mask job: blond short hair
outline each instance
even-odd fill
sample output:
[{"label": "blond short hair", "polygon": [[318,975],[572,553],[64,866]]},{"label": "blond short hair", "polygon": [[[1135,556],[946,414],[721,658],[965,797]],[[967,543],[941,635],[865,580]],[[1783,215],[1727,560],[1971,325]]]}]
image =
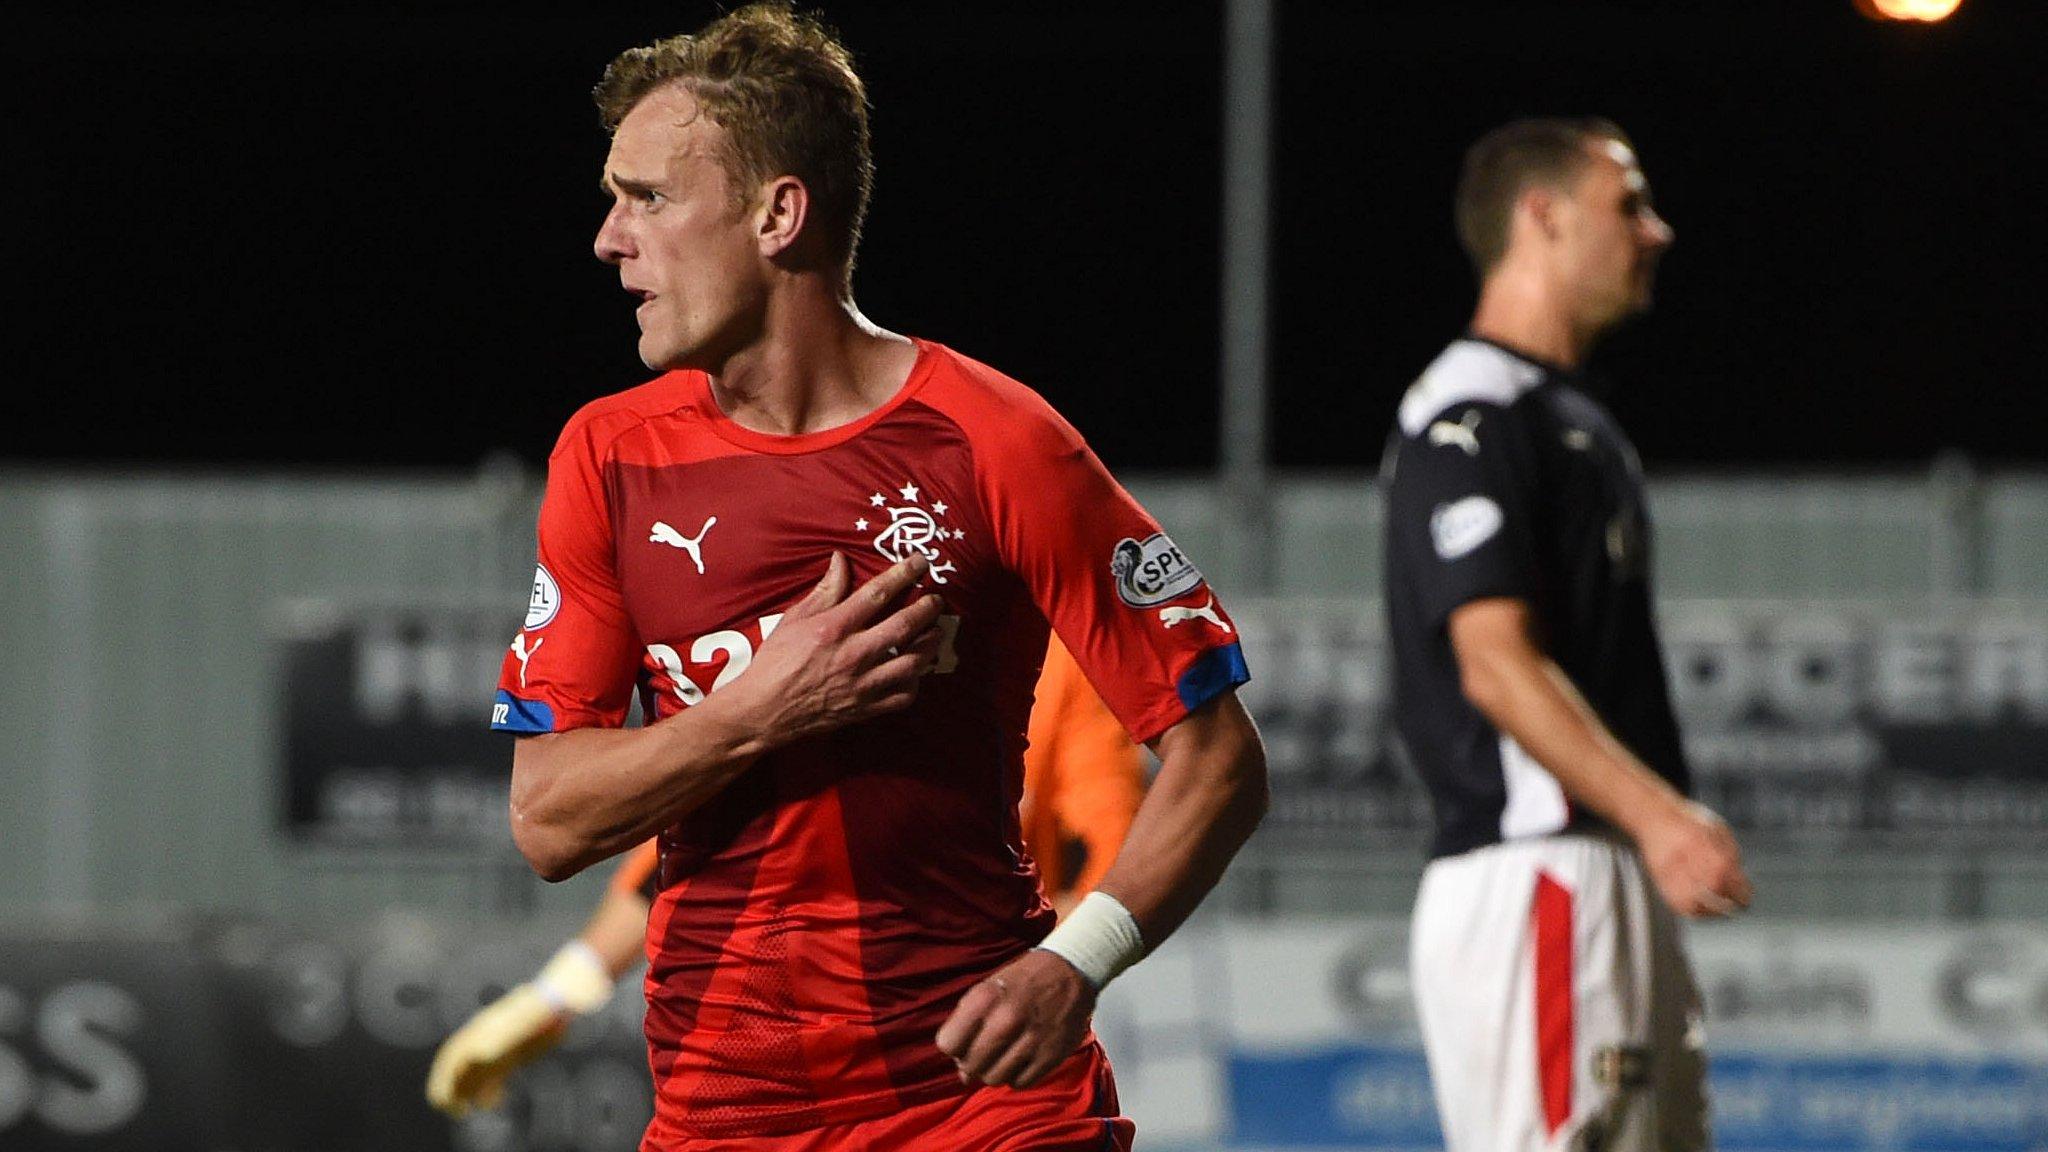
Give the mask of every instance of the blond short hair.
[{"label": "blond short hair", "polygon": [[721,17],[694,34],[678,35],[624,51],[610,63],[592,93],[606,130],[614,132],[633,108],[654,91],[674,84],[688,91],[702,110],[726,135],[724,165],[742,207],[762,182],[786,174],[801,180],[810,194],[812,219],[829,257],[840,265],[842,290],[850,285],[852,266],[874,181],[866,92],[849,52],[831,28],[783,0],[750,4]]}]

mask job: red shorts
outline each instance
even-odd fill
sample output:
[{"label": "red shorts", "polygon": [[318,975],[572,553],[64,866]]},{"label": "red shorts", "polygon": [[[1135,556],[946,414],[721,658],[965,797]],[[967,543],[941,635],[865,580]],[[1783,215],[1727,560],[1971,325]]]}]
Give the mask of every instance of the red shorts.
[{"label": "red shorts", "polygon": [[1119,1107],[1111,1067],[1093,1036],[1073,1055],[1030,1088],[984,1087],[966,1094],[915,1105],[888,1116],[772,1136],[656,1140],[651,1130],[640,1152],[1131,1152],[1134,1123],[1118,1114]]}]

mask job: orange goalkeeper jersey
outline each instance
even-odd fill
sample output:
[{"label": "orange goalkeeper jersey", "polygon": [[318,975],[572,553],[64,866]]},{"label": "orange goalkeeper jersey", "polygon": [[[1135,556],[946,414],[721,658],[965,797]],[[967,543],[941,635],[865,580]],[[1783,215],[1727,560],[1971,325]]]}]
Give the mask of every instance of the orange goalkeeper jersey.
[{"label": "orange goalkeeper jersey", "polygon": [[658,891],[658,839],[651,839],[642,843],[623,858],[608,883],[609,891],[623,895],[637,893],[651,904]]},{"label": "orange goalkeeper jersey", "polygon": [[[1042,887],[1049,899],[1082,895],[1094,888],[1115,858],[1143,796],[1145,784],[1139,751],[1084,675],[1067,648],[1054,636],[1050,641],[1028,726],[1024,793],[1020,807],[1026,848],[1040,869]],[[1068,844],[1078,842],[1084,852],[1078,869],[1071,869]]]}]

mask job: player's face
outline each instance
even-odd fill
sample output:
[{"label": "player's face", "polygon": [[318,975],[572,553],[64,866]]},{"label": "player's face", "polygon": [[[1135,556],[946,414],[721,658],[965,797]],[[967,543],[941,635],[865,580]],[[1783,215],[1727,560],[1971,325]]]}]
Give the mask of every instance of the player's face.
[{"label": "player's face", "polygon": [[1657,261],[1674,240],[1674,232],[1653,208],[1648,183],[1631,150],[1617,141],[1601,141],[1588,147],[1593,155],[1560,208],[1562,278],[1574,298],[1584,327],[1599,330],[1649,307]]},{"label": "player's face", "polygon": [[672,85],[651,93],[628,113],[614,135],[602,183],[614,200],[594,243],[597,258],[619,268],[622,286],[640,300],[636,316],[641,332],[637,350],[646,366],[657,369],[690,367],[711,370],[757,329],[765,298],[765,282],[752,227],[752,207],[735,206],[730,179],[720,158],[724,130],[699,113],[697,103],[686,90]]}]

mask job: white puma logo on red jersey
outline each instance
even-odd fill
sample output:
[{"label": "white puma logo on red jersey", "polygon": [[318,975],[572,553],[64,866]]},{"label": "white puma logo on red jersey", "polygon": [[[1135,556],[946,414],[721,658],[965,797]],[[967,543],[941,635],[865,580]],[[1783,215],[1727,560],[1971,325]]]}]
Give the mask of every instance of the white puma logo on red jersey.
[{"label": "white puma logo on red jersey", "polygon": [[528,664],[532,656],[544,642],[544,637],[534,640],[529,648],[526,643],[526,632],[520,632],[510,646],[510,651],[519,660],[521,668],[520,681],[522,689],[526,687]]},{"label": "white puma logo on red jersey", "polygon": [[684,537],[673,527],[662,521],[653,523],[649,542],[661,543],[687,550],[700,574],[706,572],[701,553],[702,541],[712,526],[716,524],[717,516],[711,516],[704,524],[695,537]]},{"label": "white puma logo on red jersey", "polygon": [[1172,628],[1181,623],[1197,619],[1207,620],[1228,634],[1233,632],[1232,627],[1221,618],[1214,608],[1215,603],[1213,594],[1203,606],[1196,608],[1170,606],[1160,609],[1159,618],[1165,627]]}]

